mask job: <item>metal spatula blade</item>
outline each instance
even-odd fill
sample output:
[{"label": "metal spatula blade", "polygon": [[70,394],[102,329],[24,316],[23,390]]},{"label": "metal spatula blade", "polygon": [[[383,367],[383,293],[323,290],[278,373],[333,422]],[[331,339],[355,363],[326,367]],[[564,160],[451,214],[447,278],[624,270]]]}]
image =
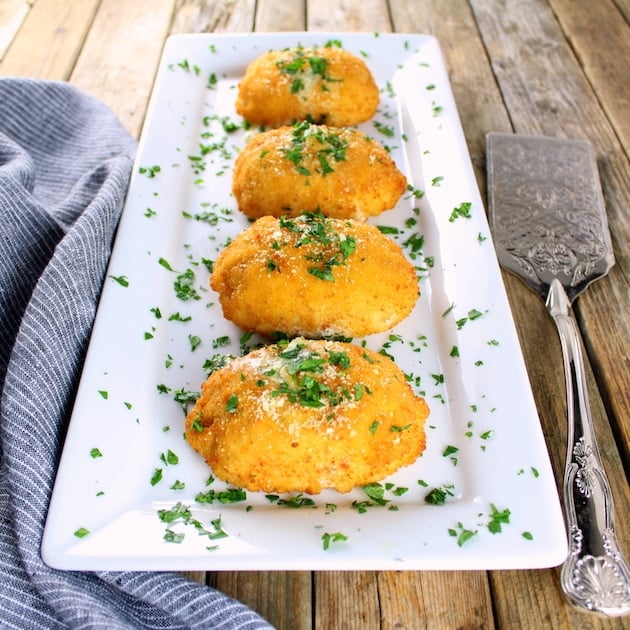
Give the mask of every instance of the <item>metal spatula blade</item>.
[{"label": "metal spatula blade", "polygon": [[490,133],[487,137],[488,202],[490,225],[500,263],[506,269],[518,275],[543,299],[556,324],[561,342],[564,361],[568,416],[568,446],[563,487],[565,514],[569,531],[569,554],[561,573],[562,588],[572,603],[582,608],[612,616],[630,615],[630,567],[620,551],[615,534],[612,494],[600,457],[594,434],[577,326],[570,310],[571,302],[594,281],[606,274],[615,263],[594,153],[590,143],[584,141]]},{"label": "metal spatula blade", "polygon": [[594,153],[591,144],[586,141],[492,133],[487,135],[488,187],[492,226],[499,260],[505,268],[521,276],[530,287],[546,299],[550,287],[555,279],[561,283],[571,303],[593,281],[607,274],[614,263],[614,258]]}]

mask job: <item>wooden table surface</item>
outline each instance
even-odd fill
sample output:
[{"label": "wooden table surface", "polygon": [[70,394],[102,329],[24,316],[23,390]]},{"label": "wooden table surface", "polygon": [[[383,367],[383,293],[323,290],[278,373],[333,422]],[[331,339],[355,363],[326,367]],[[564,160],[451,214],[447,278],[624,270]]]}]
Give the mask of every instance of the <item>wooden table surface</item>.
[{"label": "wooden table surface", "polygon": [[[601,454],[613,488],[620,546],[630,554],[630,271],[630,0],[63,0],[0,0],[0,76],[24,76],[68,81],[101,99],[112,108],[133,135],[139,136],[163,45],[169,34],[187,32],[341,31],[427,33],[438,37],[444,56],[481,192],[485,200],[485,136],[490,130],[589,139],[596,150],[617,264],[606,278],[593,285],[574,306],[586,352],[588,381]],[[630,619],[604,619],[569,607],[559,589],[559,569],[519,571],[337,572],[237,572],[187,573],[189,577],[209,584],[245,602],[279,628],[629,628]],[[562,479],[566,435],[564,381],[558,336],[542,302],[514,277],[503,274],[557,480]]]}]

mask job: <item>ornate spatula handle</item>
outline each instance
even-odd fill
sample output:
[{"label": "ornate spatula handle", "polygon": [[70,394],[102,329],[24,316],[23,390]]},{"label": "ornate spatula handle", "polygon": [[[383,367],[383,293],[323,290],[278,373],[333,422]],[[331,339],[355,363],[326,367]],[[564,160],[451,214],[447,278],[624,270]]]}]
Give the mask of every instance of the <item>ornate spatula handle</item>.
[{"label": "ornate spatula handle", "polygon": [[600,457],[594,433],[584,373],[583,360],[575,321],[569,311],[570,303],[560,282],[553,281],[546,303],[549,312],[555,321],[560,337],[564,362],[568,408],[568,445],[563,488],[565,511],[569,535],[569,554],[562,568],[561,575],[562,588],[572,603],[579,607],[611,616],[630,615],[630,568],[619,548],[615,534],[612,493]]}]

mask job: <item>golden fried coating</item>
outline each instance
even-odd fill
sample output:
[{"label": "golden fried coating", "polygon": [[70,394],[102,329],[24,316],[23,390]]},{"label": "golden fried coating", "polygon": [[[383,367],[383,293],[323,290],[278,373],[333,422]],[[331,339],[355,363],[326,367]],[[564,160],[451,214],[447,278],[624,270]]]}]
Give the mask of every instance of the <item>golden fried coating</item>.
[{"label": "golden fried coating", "polygon": [[260,133],[252,138],[236,159],[233,175],[232,191],[242,212],[253,219],[267,215],[279,216],[283,215],[296,216],[305,212],[320,212],[329,217],[365,219],[379,214],[394,207],[406,188],[407,180],[383,146],[360,131],[350,128],[336,128],[303,122]]},{"label": "golden fried coating", "polygon": [[319,214],[308,213],[292,219],[284,217],[263,217],[239,234],[217,257],[210,280],[211,287],[218,292],[224,316],[242,329],[266,335],[284,333],[289,336],[322,337],[344,336],[357,337],[387,330],[409,315],[419,296],[419,285],[415,270],[398,245],[372,225],[359,221],[326,218]]},{"label": "golden fried coating", "polygon": [[348,343],[297,339],[287,343],[263,347],[233,361],[211,374],[202,387],[201,395],[187,417],[185,435],[189,444],[204,457],[215,475],[233,485],[253,491],[319,493],[322,489],[331,488],[343,492],[380,480],[416,460],[425,448],[425,421],[430,411],[424,400],[414,394],[402,371],[387,357]]},{"label": "golden fried coating", "polygon": [[269,51],[251,63],[239,85],[235,111],[252,124],[275,127],[301,120],[306,120],[338,126],[355,125],[369,119],[375,114],[379,101],[379,90],[369,69],[363,60],[349,52],[335,46],[309,47],[299,47]]}]

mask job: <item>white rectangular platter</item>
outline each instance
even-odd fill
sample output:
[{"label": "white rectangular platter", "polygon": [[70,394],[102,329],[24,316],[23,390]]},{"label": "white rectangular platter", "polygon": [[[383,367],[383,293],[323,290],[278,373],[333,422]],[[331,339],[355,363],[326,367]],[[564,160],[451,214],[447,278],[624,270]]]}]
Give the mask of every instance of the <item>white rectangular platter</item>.
[{"label": "white rectangular platter", "polygon": [[[283,33],[234,35],[177,35],[167,40],[110,263],[46,523],[42,553],[47,564],[60,569],[110,570],[381,569],[486,569],[547,567],[562,563],[568,547],[554,479],[479,193],[438,43],[431,36],[333,33]],[[249,63],[268,49],[323,44],[332,40],[365,59],[379,86],[382,100],[375,118],[359,127],[386,146],[409,181],[409,190],[394,208],[371,221],[399,243],[418,270],[422,295],[411,315],[390,332],[357,341],[393,357],[432,409],[427,425],[427,449],[419,460],[382,482],[383,501],[375,501],[359,488],[348,494],[269,497],[262,493],[237,493],[212,476],[208,467],[183,439],[184,407],[206,377],[206,363],[219,354],[239,355],[257,343],[224,319],[217,298],[208,285],[209,267],[224,245],[250,223],[239,213],[231,192],[231,168],[248,135],[234,109],[238,83]],[[446,501],[435,506],[424,499],[436,489]]]}]

